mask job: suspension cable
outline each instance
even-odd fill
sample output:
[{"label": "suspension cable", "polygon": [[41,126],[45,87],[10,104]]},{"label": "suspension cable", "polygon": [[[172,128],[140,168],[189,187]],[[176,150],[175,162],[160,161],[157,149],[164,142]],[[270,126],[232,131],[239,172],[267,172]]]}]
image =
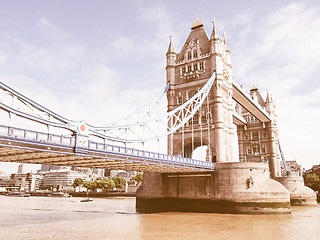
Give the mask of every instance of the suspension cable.
[{"label": "suspension cable", "polygon": [[181,150],[182,154],[182,157],[185,157],[184,152],[184,125],[183,123],[182,130],[182,152]]},{"label": "suspension cable", "polygon": [[200,106],[200,112],[199,116],[200,124],[200,141],[201,147],[203,144],[203,138],[202,140],[203,136],[202,121],[202,109]]},{"label": "suspension cable", "polygon": [[192,153],[194,150],[194,114],[191,119],[191,122],[192,126],[191,124],[192,136],[192,149],[191,155],[190,159],[192,157]]},{"label": "suspension cable", "polygon": [[208,92],[207,99],[207,112],[206,116],[207,120],[208,132],[208,156],[209,154],[208,161],[211,162],[212,160],[211,146],[210,133],[210,115],[209,100],[209,94]]},{"label": "suspension cable", "polygon": [[[172,156],[173,154],[173,133],[172,131],[170,138],[171,136],[171,149],[170,150]],[[172,127],[173,123],[173,118],[171,118],[171,124],[170,129]]]}]

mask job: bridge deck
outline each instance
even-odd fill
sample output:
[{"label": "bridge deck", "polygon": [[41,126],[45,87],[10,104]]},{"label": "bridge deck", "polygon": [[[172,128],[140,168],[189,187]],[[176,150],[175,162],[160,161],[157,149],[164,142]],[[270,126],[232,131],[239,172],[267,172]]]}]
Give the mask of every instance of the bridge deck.
[{"label": "bridge deck", "polygon": [[0,161],[5,162],[27,163],[70,166],[123,170],[138,171],[161,172],[185,172],[214,171],[213,163],[185,158],[135,149],[88,141],[80,144],[75,137],[67,137],[21,129],[4,126],[0,126]]}]

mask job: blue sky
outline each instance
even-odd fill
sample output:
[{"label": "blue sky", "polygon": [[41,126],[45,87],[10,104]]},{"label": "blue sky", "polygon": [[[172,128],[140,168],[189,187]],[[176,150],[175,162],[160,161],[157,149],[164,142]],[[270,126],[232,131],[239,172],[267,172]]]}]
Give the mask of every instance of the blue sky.
[{"label": "blue sky", "polygon": [[[282,147],[288,160],[295,159],[307,169],[320,162],[318,155],[320,129],[319,125],[320,109],[320,46],[320,4],[318,0],[300,1],[272,0],[266,1],[151,1],[141,0],[133,1],[71,0],[67,1],[23,0],[8,1],[0,0],[0,77],[1,81],[52,110],[66,117],[76,120],[85,120],[90,124],[101,125],[120,118],[153,98],[165,86],[165,56],[169,41],[169,35],[173,35],[175,51],[179,52],[190,31],[191,24],[195,21],[197,14],[202,21],[209,36],[212,29],[212,21],[215,17],[220,36],[226,31],[227,40],[232,53],[233,76],[249,89],[255,82],[264,96],[267,89],[271,92],[277,107],[279,131]],[[8,171],[14,167],[1,164],[2,171]]]}]

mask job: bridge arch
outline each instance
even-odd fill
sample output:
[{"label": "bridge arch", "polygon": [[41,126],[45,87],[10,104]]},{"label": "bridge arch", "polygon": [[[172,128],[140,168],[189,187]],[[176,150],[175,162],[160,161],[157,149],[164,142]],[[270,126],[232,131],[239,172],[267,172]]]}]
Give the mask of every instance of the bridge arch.
[{"label": "bridge arch", "polygon": [[209,144],[208,137],[194,137],[196,138],[191,138],[185,139],[185,144],[183,150],[183,156],[187,158],[192,158],[196,159],[210,162],[214,161],[213,151],[213,147]]}]

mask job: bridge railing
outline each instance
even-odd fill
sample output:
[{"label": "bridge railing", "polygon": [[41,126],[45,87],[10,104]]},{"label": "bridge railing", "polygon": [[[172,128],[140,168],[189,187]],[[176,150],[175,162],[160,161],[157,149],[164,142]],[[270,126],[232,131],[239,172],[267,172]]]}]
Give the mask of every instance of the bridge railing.
[{"label": "bridge railing", "polygon": [[138,156],[144,158],[150,158],[160,160],[183,163],[200,166],[211,168],[213,168],[214,164],[210,162],[206,162],[204,161],[187,158],[185,158],[180,156],[166,155],[168,154],[159,153],[131,148],[121,146],[117,146],[108,144],[93,142],[94,141],[89,141],[88,146],[91,149],[110,151],[116,153],[125,154],[133,156]]},{"label": "bridge railing", "polygon": [[[155,161],[162,162],[179,163],[179,164],[205,168],[210,169],[214,169],[214,164],[211,162],[209,162],[176,156],[159,153],[131,148],[103,143],[100,143],[88,140],[86,144],[81,146],[81,148],[95,150],[104,152],[108,153],[108,152],[129,156],[155,160]],[[47,143],[52,144],[57,146],[61,146],[75,147],[76,141],[76,136],[67,136],[40,132],[18,128],[0,125],[0,135],[7,137],[11,139],[27,140],[33,142]]]}]

